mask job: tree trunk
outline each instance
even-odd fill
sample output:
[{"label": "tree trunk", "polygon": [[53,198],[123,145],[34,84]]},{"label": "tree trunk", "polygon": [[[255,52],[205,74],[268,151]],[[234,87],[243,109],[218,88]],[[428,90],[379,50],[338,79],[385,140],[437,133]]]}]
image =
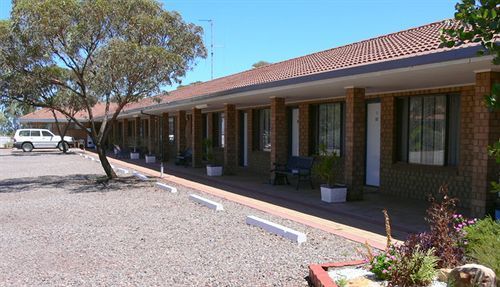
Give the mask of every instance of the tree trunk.
[{"label": "tree trunk", "polygon": [[104,148],[99,144],[100,145],[96,145],[96,150],[99,156],[100,161],[103,168],[108,178],[108,179],[112,179],[117,178],[117,176],[110,164],[106,156],[106,152]]}]

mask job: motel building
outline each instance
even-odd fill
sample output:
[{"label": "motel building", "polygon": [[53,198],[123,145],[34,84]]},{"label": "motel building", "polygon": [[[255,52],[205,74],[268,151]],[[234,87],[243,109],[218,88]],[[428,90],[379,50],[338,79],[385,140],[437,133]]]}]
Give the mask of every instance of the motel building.
[{"label": "motel building", "polygon": [[[225,175],[252,173],[268,176],[274,163],[286,163],[289,156],[315,156],[321,144],[340,154],[339,176],[347,186],[349,200],[362,199],[364,190],[374,187],[382,194],[389,194],[404,198],[425,199],[429,193],[435,193],[443,183],[448,184],[450,194],[459,198],[461,207],[469,210],[472,215],[481,216],[493,211],[495,196],[489,192],[489,182],[498,179],[499,167],[487,154],[487,146],[500,139],[500,113],[488,111],[482,100],[490,91],[493,83],[500,81],[500,69],[492,64],[492,56],[478,56],[478,44],[469,44],[453,48],[440,48],[440,30],[448,25],[446,20],[315,53],[178,89],[159,96],[157,100],[150,98],[128,105],[115,122],[108,141],[127,150],[135,148],[168,162],[173,162],[179,152],[191,148],[193,156],[191,164],[194,168],[203,166],[203,142],[207,137],[214,143],[216,159],[223,165]],[[52,114],[44,110],[38,110],[19,119],[25,126],[50,128],[55,132]],[[69,135],[86,140],[85,132],[70,124]],[[96,105],[94,114],[103,114],[102,106]]]}]

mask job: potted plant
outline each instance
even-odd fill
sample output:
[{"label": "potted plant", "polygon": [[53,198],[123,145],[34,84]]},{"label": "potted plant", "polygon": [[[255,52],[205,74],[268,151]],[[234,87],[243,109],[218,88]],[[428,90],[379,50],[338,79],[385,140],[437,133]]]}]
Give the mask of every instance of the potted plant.
[{"label": "potted plant", "polygon": [[130,152],[130,159],[139,159],[140,157],[140,153],[138,152],[136,146],[135,148],[134,146],[133,151]]},{"label": "potted plant", "polygon": [[145,155],[145,159],[146,163],[155,163],[156,161],[156,156],[152,154],[151,155],[151,151],[149,154]]},{"label": "potted plant", "polygon": [[330,203],[345,202],[347,193],[347,187],[344,185],[336,183],[337,175],[333,168],[338,164],[340,158],[335,151],[329,152],[323,144],[320,148],[319,160],[316,164],[313,169],[314,174],[318,176],[324,183],[320,186],[321,192],[321,200]]},{"label": "potted plant", "polygon": [[217,164],[215,158],[213,150],[213,144],[211,139],[205,139],[203,142],[204,150],[205,154],[205,158],[207,161],[206,170],[207,168],[207,175],[210,176],[221,176],[223,171],[223,167],[219,164]]}]

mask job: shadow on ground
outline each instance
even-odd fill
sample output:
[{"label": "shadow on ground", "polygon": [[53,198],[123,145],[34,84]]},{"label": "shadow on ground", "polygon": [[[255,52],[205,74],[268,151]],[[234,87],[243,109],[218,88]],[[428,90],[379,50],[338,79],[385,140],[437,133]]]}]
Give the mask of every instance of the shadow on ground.
[{"label": "shadow on ground", "polygon": [[0,181],[0,193],[7,193],[26,192],[41,189],[62,189],[66,190],[70,193],[110,192],[131,187],[138,188],[147,187],[151,186],[149,182],[141,181],[134,177],[124,177],[111,181],[103,181],[102,176],[94,175],[90,175],[74,174],[76,175],[60,176],[51,175],[47,176],[29,177],[7,179]]}]

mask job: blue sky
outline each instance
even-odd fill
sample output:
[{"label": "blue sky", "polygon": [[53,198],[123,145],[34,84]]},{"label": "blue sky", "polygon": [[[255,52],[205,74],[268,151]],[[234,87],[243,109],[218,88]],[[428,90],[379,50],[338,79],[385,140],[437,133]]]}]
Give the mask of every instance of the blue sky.
[{"label": "blue sky", "polygon": [[[453,17],[455,3],[459,0],[420,0],[416,1],[404,0],[286,0],[162,0],[165,9],[178,11],[185,20],[203,26],[205,30],[205,43],[208,49],[210,45],[210,28],[208,23],[198,21],[202,19],[214,19],[214,43],[215,47],[214,66],[214,78],[220,77],[250,69],[253,63],[263,60],[270,62],[277,62],[350,43]],[[183,84],[210,80],[210,57],[198,60],[196,67],[186,75]],[[8,18],[11,7],[10,0],[0,0],[0,19]]]}]

